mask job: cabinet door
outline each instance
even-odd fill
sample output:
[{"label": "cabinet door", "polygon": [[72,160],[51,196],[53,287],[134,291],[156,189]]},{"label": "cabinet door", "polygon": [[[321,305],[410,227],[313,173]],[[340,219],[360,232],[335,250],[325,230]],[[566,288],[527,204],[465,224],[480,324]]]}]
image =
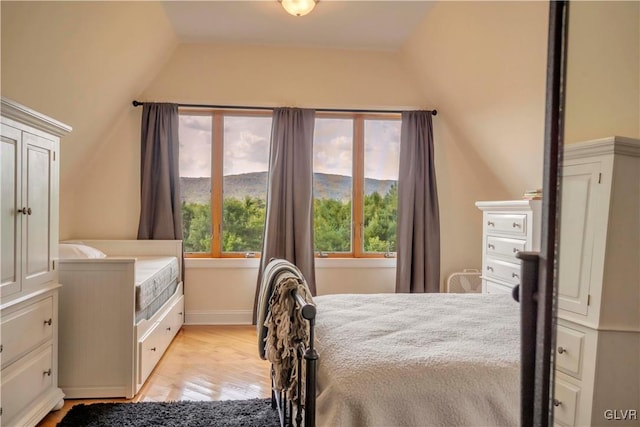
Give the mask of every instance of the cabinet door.
[{"label": "cabinet door", "polygon": [[597,210],[605,207],[598,206],[600,163],[567,164],[563,166],[562,175],[562,191],[560,240],[558,292],[558,308],[583,315],[587,314],[588,297],[590,286],[594,239]]},{"label": "cabinet door", "polygon": [[57,169],[53,165],[56,143],[50,140],[29,133],[23,132],[23,203],[27,209],[27,214],[23,216],[23,246],[22,250],[23,258],[23,288],[36,286],[49,281],[54,280],[53,263],[57,241],[57,205],[55,196],[57,192]]},{"label": "cabinet door", "polygon": [[21,153],[21,130],[2,124],[1,128],[0,159],[0,190],[1,194],[0,209],[0,223],[1,246],[0,250],[1,258],[0,298],[19,292],[21,288],[19,256],[21,252],[20,231],[22,213],[18,212],[21,207],[21,177],[20,173]]}]

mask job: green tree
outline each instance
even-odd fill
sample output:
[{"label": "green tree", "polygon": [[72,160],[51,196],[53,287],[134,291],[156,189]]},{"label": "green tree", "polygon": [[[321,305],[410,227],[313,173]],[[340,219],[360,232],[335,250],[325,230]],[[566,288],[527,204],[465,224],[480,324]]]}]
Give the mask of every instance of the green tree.
[{"label": "green tree", "polygon": [[229,197],[224,199],[223,204],[223,220],[222,243],[222,250],[226,252],[240,252],[249,251],[258,252],[262,250],[262,244],[263,232],[265,221],[265,204],[264,200],[247,196],[243,200]]},{"label": "green tree", "polygon": [[211,212],[210,205],[183,202],[182,206],[183,226],[183,243],[185,252],[210,252],[211,248]]},{"label": "green tree", "polygon": [[351,238],[351,202],[342,202],[338,200],[330,199],[314,199],[314,247],[316,251],[335,252],[344,252],[350,250]]}]

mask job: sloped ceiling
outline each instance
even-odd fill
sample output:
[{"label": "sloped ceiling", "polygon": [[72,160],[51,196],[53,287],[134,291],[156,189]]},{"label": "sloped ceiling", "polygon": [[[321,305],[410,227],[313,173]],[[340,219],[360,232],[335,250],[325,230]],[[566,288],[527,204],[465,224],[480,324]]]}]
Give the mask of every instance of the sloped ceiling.
[{"label": "sloped ceiling", "polygon": [[1,1],[1,49],[2,69],[0,90],[3,96],[9,98],[72,126],[74,131],[66,137],[61,147],[61,184],[64,196],[72,180],[79,178],[86,159],[99,141],[103,139],[122,112],[130,106],[129,102],[146,87],[177,46],[176,36],[161,4],[152,2],[19,2]]},{"label": "sloped ceiling", "polygon": [[100,142],[108,139],[109,133],[130,105],[130,101],[142,93],[173,53],[179,42],[256,43],[295,46],[299,45],[380,50],[393,50],[398,48],[431,7],[432,2],[325,1],[319,4],[310,16],[299,18],[287,15],[276,1],[142,2],[61,2],[1,1],[1,50],[2,68],[0,92],[5,96],[72,126],[74,131],[63,141],[62,149],[61,185],[63,190],[82,176]]}]

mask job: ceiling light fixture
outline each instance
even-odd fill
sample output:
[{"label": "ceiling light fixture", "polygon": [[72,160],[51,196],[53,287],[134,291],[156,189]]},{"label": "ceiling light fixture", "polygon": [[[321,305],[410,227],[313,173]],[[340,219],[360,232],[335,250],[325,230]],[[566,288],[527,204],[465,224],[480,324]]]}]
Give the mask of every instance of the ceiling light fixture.
[{"label": "ceiling light fixture", "polygon": [[284,9],[290,14],[296,16],[303,16],[311,12],[314,8],[316,4],[319,0],[278,0],[281,4]]}]

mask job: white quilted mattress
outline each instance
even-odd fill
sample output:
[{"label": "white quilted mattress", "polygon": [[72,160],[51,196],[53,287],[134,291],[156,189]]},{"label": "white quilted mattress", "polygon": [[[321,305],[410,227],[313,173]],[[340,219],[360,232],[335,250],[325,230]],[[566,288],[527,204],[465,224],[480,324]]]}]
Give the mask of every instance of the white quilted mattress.
[{"label": "white quilted mattress", "polygon": [[143,310],[156,300],[166,289],[176,284],[179,274],[179,265],[176,257],[137,257],[135,265],[136,311]]}]

